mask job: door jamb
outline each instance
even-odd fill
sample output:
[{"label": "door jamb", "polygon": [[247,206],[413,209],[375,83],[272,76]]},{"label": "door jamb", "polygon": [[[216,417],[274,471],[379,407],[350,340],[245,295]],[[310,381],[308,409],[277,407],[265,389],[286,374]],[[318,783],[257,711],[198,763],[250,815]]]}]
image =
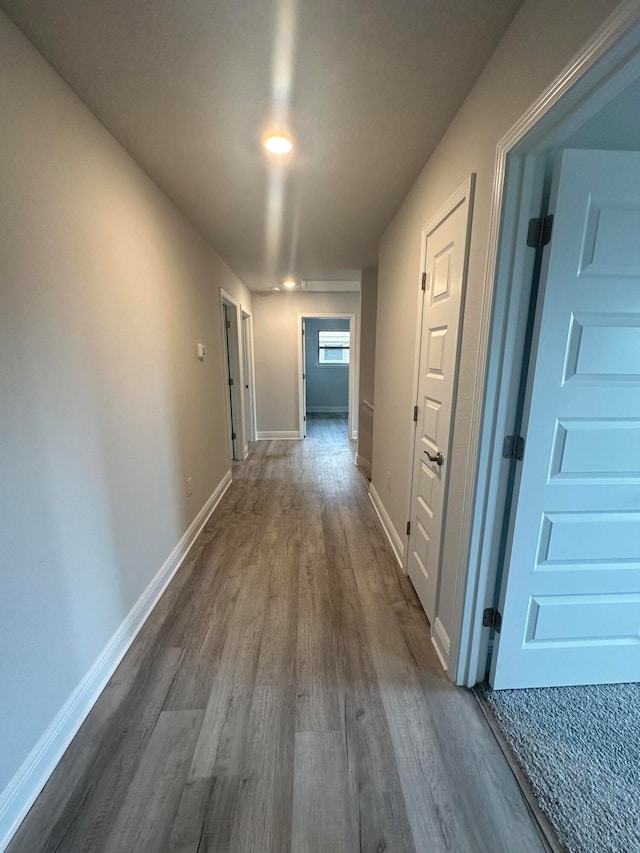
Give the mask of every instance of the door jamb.
[{"label": "door jamb", "polygon": [[358,419],[357,396],[358,392],[356,367],[358,366],[359,354],[359,339],[355,313],[299,312],[297,316],[297,333],[298,341],[297,345],[298,355],[298,396],[299,418],[298,423],[299,439],[304,438],[304,424],[303,381],[302,377],[305,363],[305,356],[303,345],[302,323],[306,319],[349,319],[350,338],[349,387],[348,418],[348,434],[351,439],[357,439]]},{"label": "door jamb", "polygon": [[[491,208],[477,363],[468,451],[451,643],[450,676],[459,684],[471,686],[484,678],[490,632],[482,624],[483,611],[495,594],[495,538],[502,524],[505,468],[501,463],[502,438],[509,430],[509,417],[514,385],[520,381],[520,366],[516,356],[521,337],[523,302],[532,282],[519,251],[529,217],[540,215],[541,171],[544,158],[630,83],[640,78],[640,2],[629,0],[616,9],[584,47],[498,143]],[[480,447],[489,449],[480,457]]]}]

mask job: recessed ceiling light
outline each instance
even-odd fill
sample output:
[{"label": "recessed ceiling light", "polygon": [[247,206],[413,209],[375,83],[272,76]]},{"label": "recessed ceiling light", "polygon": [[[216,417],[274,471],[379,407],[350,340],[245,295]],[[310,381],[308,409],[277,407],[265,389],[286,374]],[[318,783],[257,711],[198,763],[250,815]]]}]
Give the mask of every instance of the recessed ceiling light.
[{"label": "recessed ceiling light", "polygon": [[290,152],[293,146],[292,141],[286,137],[277,135],[269,137],[265,140],[264,145],[271,153],[282,155]]},{"label": "recessed ceiling light", "polygon": [[284,287],[288,289],[294,289],[296,285],[296,281],[291,279],[288,279],[283,282]]},{"label": "recessed ceiling light", "polygon": [[276,293],[280,291],[280,288],[278,287],[273,287],[272,290],[272,292]]}]

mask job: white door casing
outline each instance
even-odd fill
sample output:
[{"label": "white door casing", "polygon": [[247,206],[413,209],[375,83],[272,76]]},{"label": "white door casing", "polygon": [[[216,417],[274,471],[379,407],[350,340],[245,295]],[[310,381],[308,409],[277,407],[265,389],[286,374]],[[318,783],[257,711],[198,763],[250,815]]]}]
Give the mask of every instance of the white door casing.
[{"label": "white door casing", "polygon": [[490,680],[495,689],[631,681],[640,680],[640,152],[565,151],[554,184],[550,208],[554,216],[553,235],[543,264],[523,430],[527,448],[516,479],[501,600],[502,624],[494,649]]},{"label": "white door casing", "polygon": [[436,618],[436,604],[442,536],[443,532],[457,373],[462,308],[465,286],[470,230],[473,180],[473,175],[423,231],[425,288],[422,304],[422,315],[417,393],[417,420],[414,440],[410,529],[408,548],[407,570],[433,629]]}]

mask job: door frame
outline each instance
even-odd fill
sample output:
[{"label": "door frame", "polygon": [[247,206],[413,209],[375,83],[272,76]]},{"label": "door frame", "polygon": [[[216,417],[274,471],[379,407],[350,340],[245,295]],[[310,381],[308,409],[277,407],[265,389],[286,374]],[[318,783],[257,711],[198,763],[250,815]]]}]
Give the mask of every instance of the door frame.
[{"label": "door frame", "polygon": [[516,400],[521,378],[521,360],[535,253],[525,251],[528,220],[540,215],[550,156],[567,138],[628,85],[640,78],[640,2],[629,0],[616,9],[583,48],[498,143],[493,187],[476,372],[460,538],[449,673],[456,683],[470,687],[484,679],[490,646],[490,630],[482,625],[484,608],[495,606],[497,558],[504,517],[508,467],[502,464],[502,442],[514,421]]},{"label": "door frame", "polygon": [[358,436],[358,417],[357,398],[358,392],[356,367],[357,369],[359,361],[359,337],[356,323],[357,315],[353,313],[307,312],[301,312],[297,314],[298,360],[298,400],[299,416],[298,427],[300,440],[305,437],[304,420],[305,415],[304,407],[303,375],[305,363],[305,354],[303,344],[303,321],[310,319],[345,319],[350,321],[349,329],[350,333],[349,389],[348,410],[348,435],[352,440],[356,440]]},{"label": "door frame", "polygon": [[[233,442],[231,436],[231,410],[229,396],[227,355],[232,375],[241,378],[243,374],[243,359],[241,342],[242,338],[242,305],[224,289],[220,287],[220,324],[222,336],[222,359],[225,409],[227,425],[228,445],[231,451],[230,456],[230,462],[237,461],[246,458],[248,451],[245,424],[244,392],[242,393],[241,382],[234,382],[232,393],[234,408],[238,413],[237,423],[234,424],[236,432],[236,458],[233,453]],[[233,330],[231,350],[227,353],[227,338],[225,324],[224,309],[225,303],[231,310],[233,315],[232,326]]]},{"label": "door frame", "polygon": [[[422,348],[422,342],[424,307],[427,291],[422,289],[422,278],[427,272],[427,242],[430,235],[460,206],[466,206],[466,226],[459,326],[455,362],[453,396],[449,442],[444,455],[449,458],[455,417],[455,406],[459,372],[459,360],[464,324],[464,308],[466,296],[476,174],[472,173],[422,228],[419,276],[420,285],[418,289],[416,324],[416,342],[412,378],[412,386],[414,390],[414,406],[418,406],[420,361]],[[436,595],[436,611],[433,625],[431,625],[432,642],[445,671],[449,664],[450,642],[443,625],[437,614],[437,592]],[[417,435],[417,422],[412,420],[409,432],[409,445],[412,449],[409,464],[409,518],[412,519],[413,513],[415,457],[415,443]],[[442,551],[446,521],[449,478],[448,473],[443,503],[442,526],[440,543],[441,549],[438,558],[438,587],[440,578]],[[402,570],[408,575],[410,533],[405,534],[405,544],[402,562]]]}]

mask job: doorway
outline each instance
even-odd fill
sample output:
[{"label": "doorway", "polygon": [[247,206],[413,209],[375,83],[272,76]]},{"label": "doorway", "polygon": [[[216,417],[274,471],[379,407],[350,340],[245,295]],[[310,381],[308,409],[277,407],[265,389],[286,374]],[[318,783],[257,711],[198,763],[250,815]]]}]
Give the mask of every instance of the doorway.
[{"label": "doorway", "polygon": [[[638,508],[629,504],[633,489],[622,490],[622,480],[631,481],[638,466],[633,464],[633,413],[602,415],[596,407],[607,396],[633,398],[640,373],[633,368],[635,354],[626,352],[623,369],[612,364],[636,333],[639,310],[631,293],[620,304],[615,293],[640,274],[637,240],[625,242],[624,235],[638,230],[628,222],[640,208],[632,188],[635,176],[616,189],[614,178],[606,178],[589,203],[573,203],[572,221],[581,222],[580,249],[564,292],[575,292],[577,301],[555,341],[563,340],[564,352],[560,375],[546,381],[545,398],[570,390],[575,403],[590,385],[583,411],[571,413],[564,403],[550,419],[551,454],[536,447],[541,431],[527,429],[537,415],[531,407],[538,357],[551,348],[539,336],[545,329],[544,306],[562,227],[554,222],[550,244],[544,247],[549,229],[544,214],[555,212],[562,169],[558,160],[565,148],[589,148],[581,132],[599,116],[603,117],[598,148],[640,150],[640,132],[636,110],[619,110],[626,123],[614,122],[615,102],[636,101],[640,79],[640,24],[630,7],[599,32],[576,59],[569,76],[559,78],[499,144],[485,298],[486,361],[479,360],[477,430],[468,452],[477,465],[467,475],[476,497],[469,502],[466,564],[469,572],[460,588],[459,656],[454,677],[468,687],[484,679],[489,659],[497,687],[624,680],[625,657],[637,674],[640,615],[637,551],[628,552]],[[518,516],[523,508],[526,459],[535,461],[547,491],[554,488],[554,504],[540,503],[528,523],[529,552],[518,550]],[[624,470],[602,469],[612,437],[605,441],[604,429],[611,427],[629,452]],[[540,300],[530,347],[527,332],[536,264],[540,264]],[[621,526],[599,533],[589,554],[576,551],[578,525],[588,540],[602,524],[615,521]],[[519,433],[517,413],[522,397],[522,366],[530,357],[532,366]],[[511,650],[530,662],[500,671],[500,656]],[[508,593],[515,578],[529,585],[519,606]],[[572,489],[593,507],[563,504]],[[556,671],[564,658],[576,659],[573,676]],[[537,669],[533,663],[551,652],[553,665]],[[554,168],[555,178],[549,211],[544,206]],[[502,520],[510,503],[516,508],[506,528]],[[579,180],[595,178],[597,169],[588,167]],[[598,435],[604,442],[588,451],[589,441]],[[611,292],[611,307],[596,304]],[[553,585],[548,589],[534,589],[533,583]],[[577,277],[582,287],[580,294],[571,282]],[[581,654],[589,658],[583,666],[576,661]],[[635,142],[623,136],[636,132]],[[582,515],[591,512],[589,524]]]},{"label": "doorway", "polygon": [[357,408],[354,404],[356,391],[355,368],[357,361],[357,348],[355,314],[298,314],[299,354],[299,434],[302,439],[306,437],[309,418],[334,417],[346,416],[346,432],[350,439],[357,439]]},{"label": "doorway", "polygon": [[248,443],[257,440],[256,410],[255,401],[254,361],[253,350],[252,318],[250,313],[243,309],[242,314],[242,361],[245,425],[245,439],[244,458],[248,453]]},{"label": "doorway", "polygon": [[241,323],[242,311],[240,305],[228,294],[221,290],[221,307],[223,354],[224,383],[226,387],[225,402],[227,421],[229,456],[230,460],[235,461],[244,459],[248,450],[246,442],[245,389],[243,362],[241,351],[242,328]]},{"label": "doorway", "polygon": [[423,231],[423,265],[419,312],[420,324],[417,386],[412,440],[413,454],[411,489],[411,514],[408,526],[407,571],[431,625],[433,642],[445,670],[448,662],[449,640],[437,613],[437,599],[441,560],[441,545],[446,517],[448,479],[464,298],[465,294],[475,176],[471,175]]}]

